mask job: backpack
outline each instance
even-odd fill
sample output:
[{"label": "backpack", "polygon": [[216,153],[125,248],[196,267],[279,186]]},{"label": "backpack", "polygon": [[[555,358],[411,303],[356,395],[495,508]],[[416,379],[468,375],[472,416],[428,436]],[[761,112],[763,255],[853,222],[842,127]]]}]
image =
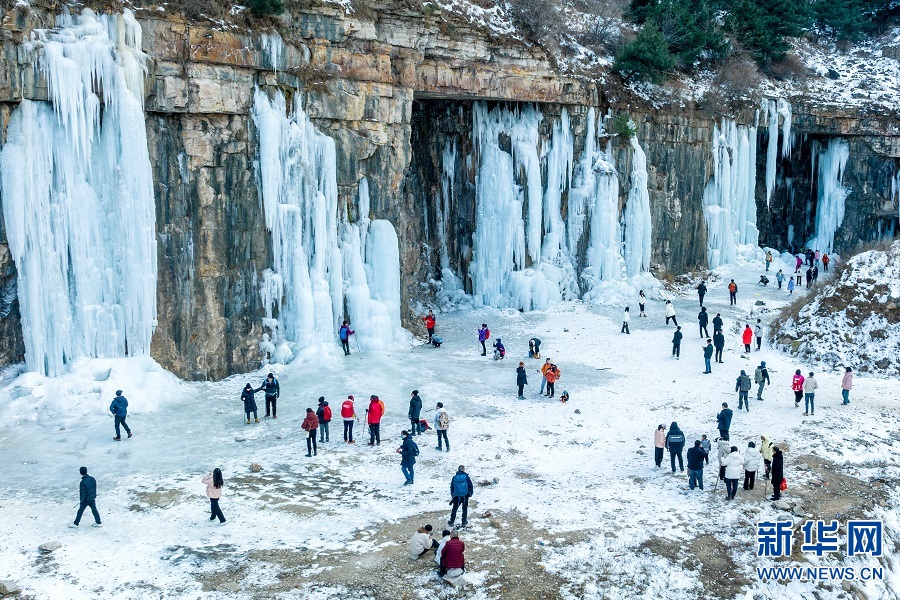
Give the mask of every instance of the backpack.
[{"label": "backpack", "polygon": [[419,448],[417,444],[414,441],[410,440],[411,446],[412,444],[413,454],[415,456],[419,456],[420,452],[419,453]]},{"label": "backpack", "polygon": [[385,407],[384,402],[379,399],[378,402],[381,408],[381,413],[382,417],[384,416],[385,412]]},{"label": "backpack", "polygon": [[451,490],[453,497],[464,497],[468,496],[468,478],[466,474],[458,472],[453,478],[452,481]]},{"label": "backpack", "polygon": [[762,371],[761,367],[757,367],[755,371],[754,378],[755,383],[759,383],[763,381]]},{"label": "backpack", "polygon": [[327,422],[331,420],[332,418],[332,411],[330,407],[331,406],[324,406],[323,409],[323,420]]},{"label": "backpack", "polygon": [[683,444],[685,441],[683,434],[671,434],[669,437],[669,444]]},{"label": "backpack", "polygon": [[490,337],[490,330],[491,329],[487,328],[485,330],[485,340],[489,339]]},{"label": "backpack", "polygon": [[438,423],[441,429],[447,429],[449,425],[450,421],[449,415],[446,411],[442,411],[438,419]]},{"label": "backpack", "polygon": [[348,400],[342,403],[341,416],[348,419],[352,418],[354,413],[353,406],[353,401]]}]

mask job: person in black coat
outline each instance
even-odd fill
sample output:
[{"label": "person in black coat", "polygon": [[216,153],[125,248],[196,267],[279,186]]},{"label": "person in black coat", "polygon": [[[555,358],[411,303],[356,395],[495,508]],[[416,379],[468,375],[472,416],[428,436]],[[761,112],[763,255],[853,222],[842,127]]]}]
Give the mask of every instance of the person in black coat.
[{"label": "person in black coat", "polygon": [[258,389],[253,389],[250,383],[247,383],[241,395],[241,399],[244,405],[244,410],[248,425],[250,422],[250,414],[252,413],[256,423],[259,423],[258,414],[258,408],[255,399],[254,394]]},{"label": "person in black coat", "polygon": [[526,369],[524,363],[520,361],[519,365],[517,368],[516,373],[518,392],[518,399],[524,399],[524,386],[528,384],[527,379]]},{"label": "person in black coat", "polygon": [[773,453],[771,469],[771,479],[774,489],[774,493],[771,499],[776,500],[780,499],[781,491],[780,487],[781,483],[784,478],[783,460],[783,456],[782,452],[778,446],[773,447]]},{"label": "person in black coat", "polygon": [[712,320],[714,330],[714,334],[723,331],[723,320],[721,317],[720,313],[716,313],[718,314]]},{"label": "person in black coat", "polygon": [[725,342],[724,334],[720,330],[714,334],[713,339],[713,343],[715,350],[715,362],[720,363],[724,362],[722,359]]},{"label": "person in black coat", "polygon": [[677,455],[680,471],[684,472],[684,466],[682,453],[685,443],[685,436],[678,426],[677,422],[673,421],[666,436],[666,447],[670,453],[670,457],[672,472],[675,473],[675,459]]},{"label": "person in black coat", "polygon": [[319,427],[320,443],[326,443],[330,441],[329,423],[331,419],[331,411],[328,403],[323,396],[318,399],[318,405],[316,411],[316,415],[319,420]]},{"label": "person in black coat", "polygon": [[682,327],[677,326],[676,330],[673,336],[672,345],[673,343],[672,355],[677,357],[676,359],[680,360],[680,347],[682,340],[684,334],[680,331]]},{"label": "person in black coat", "polygon": [[703,474],[704,462],[707,458],[707,454],[702,447],[700,440],[696,440],[693,447],[687,451],[687,466],[689,473],[689,486],[692,491],[697,484],[700,490],[703,490]]},{"label": "person in black coat", "polygon": [[412,390],[408,413],[408,417],[411,423],[411,431],[410,435],[414,437],[419,430],[420,420],[420,415],[422,408],[422,399],[420,398],[418,390]]},{"label": "person in black coat", "polygon": [[266,379],[258,390],[264,391],[265,401],[265,413],[264,418],[271,417],[277,419],[277,412],[276,403],[277,399],[280,395],[280,385],[273,373],[268,373]]},{"label": "person in black coat", "polygon": [[704,298],[707,291],[707,287],[704,281],[702,281],[697,288],[699,299],[699,303],[701,307],[703,306]]},{"label": "person in black coat", "polygon": [[717,425],[721,438],[725,440],[729,440],[729,434],[730,426],[733,416],[733,411],[729,408],[727,403],[722,403],[722,410],[717,415]]},{"label": "person in black coat", "polygon": [[701,338],[709,337],[708,330],[708,325],[709,319],[708,314],[705,307],[702,307],[700,312],[698,315],[698,319],[700,331]]},{"label": "person in black coat", "polygon": [[83,466],[80,469],[81,478],[80,487],[80,505],[74,521],[69,527],[78,527],[85,509],[90,507],[92,513],[95,520],[94,527],[101,527],[101,521],[99,513],[96,506],[97,488],[96,481],[92,476],[88,475],[87,468]]}]

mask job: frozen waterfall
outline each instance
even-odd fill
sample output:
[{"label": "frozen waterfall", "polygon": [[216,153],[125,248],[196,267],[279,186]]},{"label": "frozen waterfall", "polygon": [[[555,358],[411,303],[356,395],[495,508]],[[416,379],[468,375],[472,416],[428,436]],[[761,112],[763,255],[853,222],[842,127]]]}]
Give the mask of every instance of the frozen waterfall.
[{"label": "frozen waterfall", "polygon": [[105,357],[148,354],[156,319],[157,262],[154,197],[143,110],[144,56],[141,51],[141,27],[127,8],[122,15],[97,15],[87,8],[79,16],[60,15],[57,29],[40,31],[24,46],[47,82],[49,102],[23,100],[10,117],[5,145],[0,152],[0,194],[10,248],[18,269],[18,288],[28,369],[57,376],[78,356]]},{"label": "frozen waterfall", "polygon": [[624,240],[626,272],[628,276],[635,276],[642,272],[649,271],[651,251],[651,241],[652,237],[646,156],[635,135],[630,141],[633,150],[632,169],[630,179],[630,187],[624,215]]},{"label": "frozen waterfall", "polygon": [[707,247],[709,268],[714,269],[721,265],[735,262],[739,246],[748,246],[754,251],[758,244],[758,235],[755,196],[756,164],[756,127],[739,126],[732,120],[723,120],[722,124],[714,127],[712,144],[713,164],[713,173],[704,191],[703,200],[704,215],[707,223]]},{"label": "frozen waterfall", "polygon": [[262,90],[256,89],[252,114],[259,141],[257,168],[260,196],[273,246],[273,268],[264,272],[261,292],[266,308],[264,324],[273,331],[272,343],[281,349],[275,353],[287,361],[299,355],[306,359],[337,338],[336,333],[344,317],[344,304],[361,349],[373,350],[391,347],[406,338],[400,322],[399,245],[393,227],[388,221],[369,221],[369,194],[367,180],[359,182],[358,222],[348,222],[345,210],[338,211],[335,141],[316,129],[297,99],[289,112],[283,94],[277,90],[272,99]]},{"label": "frozen waterfall", "polygon": [[820,151],[817,163],[818,167],[818,190],[815,223],[815,236],[807,242],[807,247],[825,253],[832,253],[835,233],[842,223],[845,215],[845,201],[851,191],[842,185],[846,163],[849,157],[849,144],[847,140],[842,138],[831,138],[825,151]]}]

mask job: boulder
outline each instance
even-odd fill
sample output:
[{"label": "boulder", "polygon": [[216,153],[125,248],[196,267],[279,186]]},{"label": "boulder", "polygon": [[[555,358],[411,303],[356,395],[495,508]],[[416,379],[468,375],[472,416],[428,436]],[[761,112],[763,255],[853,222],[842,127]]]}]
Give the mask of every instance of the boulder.
[{"label": "boulder", "polygon": [[4,596],[17,594],[21,590],[13,581],[9,580],[0,580],[0,596]]},{"label": "boulder", "polygon": [[780,510],[790,512],[792,509],[792,505],[784,499],[779,499],[781,500],[774,501],[773,504],[774,507]]},{"label": "boulder", "polygon": [[61,543],[57,541],[51,541],[40,545],[38,548],[39,551],[46,554],[51,553],[58,549],[62,547]]},{"label": "boulder", "polygon": [[259,473],[262,469],[261,465],[257,463],[252,463],[250,467],[251,472],[255,473]]}]

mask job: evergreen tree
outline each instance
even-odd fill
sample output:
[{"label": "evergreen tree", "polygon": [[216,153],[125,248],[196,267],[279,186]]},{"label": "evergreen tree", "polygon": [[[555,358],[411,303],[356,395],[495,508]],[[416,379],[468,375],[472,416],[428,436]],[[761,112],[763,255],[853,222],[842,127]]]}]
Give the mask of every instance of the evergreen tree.
[{"label": "evergreen tree", "polygon": [[864,14],[866,7],[863,0],[817,0],[813,6],[815,21],[819,29],[834,36],[839,41],[858,41],[862,38],[866,25]]},{"label": "evergreen tree", "polygon": [[726,46],[715,18],[711,0],[632,0],[628,12],[629,17],[639,24],[654,23],[666,39],[669,52],[676,56],[678,67],[690,66],[705,50],[718,54],[723,52]]},{"label": "evergreen tree", "polygon": [[247,0],[246,6],[255,16],[272,15],[277,15],[282,13],[286,9],[283,0]]},{"label": "evergreen tree", "polygon": [[658,83],[664,80],[666,75],[675,65],[675,58],[670,54],[665,37],[653,23],[647,23],[641,30],[636,38],[621,49],[616,58],[614,69],[622,75],[627,81],[636,80],[647,80]]},{"label": "evergreen tree", "polygon": [[811,24],[810,6],[806,0],[735,0],[727,3],[730,7],[726,19],[726,27],[744,47],[749,49],[754,58],[761,64],[782,59],[790,47],[784,37],[799,37]]}]

